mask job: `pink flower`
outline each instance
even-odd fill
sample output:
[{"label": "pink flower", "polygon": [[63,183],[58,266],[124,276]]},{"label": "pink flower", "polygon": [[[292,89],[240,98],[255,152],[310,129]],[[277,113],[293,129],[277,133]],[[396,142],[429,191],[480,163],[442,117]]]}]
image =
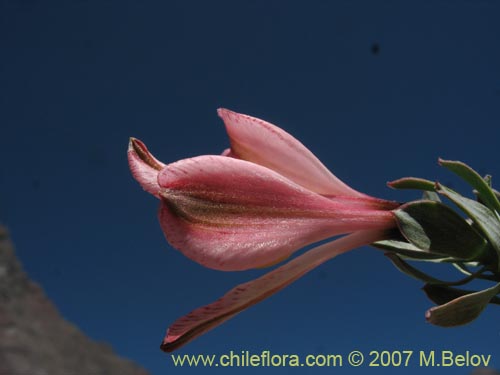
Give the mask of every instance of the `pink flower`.
[{"label": "pink flower", "polygon": [[196,309],[185,316],[175,321],[169,328],[161,345],[161,349],[167,352],[174,351],[197,337],[214,328],[233,317],[240,312],[278,292],[314,268],[328,260],[349,250],[384,239],[385,231],[377,230],[368,230],[356,232],[310,250],[268,273],[254,280],[237,286],[213,303]]},{"label": "pink flower", "polygon": [[278,127],[255,118],[220,109],[218,113],[224,121],[232,147],[221,155],[206,155],[182,160],[166,165],[154,158],[141,141],[132,138],[129,145],[128,156],[131,173],[144,189],[161,200],[159,221],[169,243],[191,259],[207,267],[222,270],[242,270],[271,265],[281,261],[302,247],[340,234],[353,233],[312,250],[256,280],[240,285],[212,304],[196,310],[175,322],[168,331],[161,349],[173,350],[286,286],[313,268],[342,252],[382,239],[386,230],[396,225],[391,210],[397,207],[397,203],[370,197],[351,188],[336,177],[300,142]]}]

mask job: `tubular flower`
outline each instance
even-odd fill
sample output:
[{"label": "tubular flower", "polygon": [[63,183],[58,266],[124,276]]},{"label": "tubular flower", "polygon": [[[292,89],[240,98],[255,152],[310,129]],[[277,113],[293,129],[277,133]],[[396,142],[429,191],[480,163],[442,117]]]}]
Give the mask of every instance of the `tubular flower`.
[{"label": "tubular flower", "polygon": [[223,155],[207,155],[185,159],[166,165],[154,158],[142,142],[132,138],[129,145],[128,157],[132,174],[145,190],[160,199],[161,203],[159,214],[160,224],[169,243],[191,259],[209,268],[231,271],[260,267],[274,263],[289,256],[295,251],[309,244],[337,235],[361,230],[389,228],[395,224],[390,209],[397,207],[396,203],[377,199],[355,191],[337,178],[306,148],[297,140],[280,128],[258,119],[221,109],[218,113],[224,120],[231,143],[231,149]]},{"label": "tubular flower", "polygon": [[397,203],[378,199],[356,191],[337,178],[303,145],[292,136],[276,126],[255,118],[221,109],[217,112],[224,122],[232,146],[221,155],[206,155],[185,159],[166,165],[155,159],[141,141],[131,138],[128,153],[129,166],[134,177],[146,191],[160,199],[159,221],[168,242],[189,258],[209,268],[229,271],[263,267],[280,262],[304,246],[341,234],[351,234],[310,251],[254,281],[238,286],[213,304],[196,310],[176,322],[169,330],[162,346],[165,351],[173,350],[252,305],[280,290],[313,268],[342,252],[383,239],[385,231],[396,226],[392,210],[398,207]]}]

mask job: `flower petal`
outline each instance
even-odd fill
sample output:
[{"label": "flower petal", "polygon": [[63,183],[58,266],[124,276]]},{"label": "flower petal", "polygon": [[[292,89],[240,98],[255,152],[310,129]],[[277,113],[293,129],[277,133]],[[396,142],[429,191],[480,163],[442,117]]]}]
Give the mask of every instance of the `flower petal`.
[{"label": "flower petal", "polygon": [[247,161],[220,156],[201,156],[183,160],[166,166],[158,176],[162,203],[159,214],[159,220],[168,241],[192,260],[210,268],[225,270],[241,270],[268,265],[283,259],[304,246],[335,235],[366,229],[380,229],[394,227],[395,221],[392,212],[362,208],[342,199],[329,199],[305,189],[270,169]]},{"label": "flower petal", "polygon": [[221,154],[223,156],[231,157],[235,157],[232,152],[230,148],[228,148],[224,150]]},{"label": "flower petal", "polygon": [[134,138],[130,138],[127,155],[130,169],[133,176],[139,183],[143,189],[157,197],[160,189],[157,181],[159,172],[165,165],[156,159],[149,151],[143,142]]},{"label": "flower petal", "polygon": [[231,145],[232,155],[267,167],[272,169],[302,186],[323,195],[339,195],[357,197],[367,197],[367,196],[351,188],[335,176],[318,160],[315,155],[299,141],[285,131],[274,125],[259,119],[246,115],[236,113],[226,109],[218,109],[218,114],[224,121]]},{"label": "flower petal", "polygon": [[334,257],[349,250],[383,239],[385,235],[383,231],[361,231],[346,236],[329,243],[319,246],[290,261],[284,265],[252,281],[237,286],[213,303],[197,309],[179,319],[169,328],[160,349],[169,352],[175,350],[197,337],[219,325],[242,311],[276,293],[314,268]]}]

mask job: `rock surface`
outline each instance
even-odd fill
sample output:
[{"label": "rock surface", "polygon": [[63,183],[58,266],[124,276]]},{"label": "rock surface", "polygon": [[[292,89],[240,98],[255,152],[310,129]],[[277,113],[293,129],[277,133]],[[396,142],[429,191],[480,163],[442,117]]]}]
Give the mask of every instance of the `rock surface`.
[{"label": "rock surface", "polygon": [[148,375],[146,371],[130,361],[117,356],[108,345],[95,342],[88,338],[74,325],[64,319],[44,293],[40,286],[33,282],[24,271],[15,255],[7,230],[0,226],[0,375]]},{"label": "rock surface", "polygon": [[493,369],[485,368],[480,368],[475,370],[470,374],[473,375],[500,375],[500,372],[497,371]]}]

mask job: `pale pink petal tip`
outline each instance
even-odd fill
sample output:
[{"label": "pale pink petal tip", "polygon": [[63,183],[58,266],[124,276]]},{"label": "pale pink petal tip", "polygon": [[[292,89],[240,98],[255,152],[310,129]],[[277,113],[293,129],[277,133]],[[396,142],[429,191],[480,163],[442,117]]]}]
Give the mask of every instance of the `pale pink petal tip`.
[{"label": "pale pink petal tip", "polygon": [[158,161],[149,151],[143,142],[135,138],[130,137],[127,155],[128,157],[129,167],[133,176],[143,189],[159,198],[159,186],[157,180],[159,171],[160,171],[166,166],[162,162]]},{"label": "pale pink petal tip", "polygon": [[259,164],[274,170],[298,184],[308,189],[323,195],[339,195],[355,197],[365,197],[367,196],[351,188],[335,176],[320,162],[316,156],[299,141],[291,135],[275,125],[259,119],[220,108],[217,113],[224,121],[231,144],[231,150],[239,158]]},{"label": "pale pink petal tip", "polygon": [[161,346],[162,350],[169,352],[174,351],[204,333],[212,329],[246,309],[278,292],[308,272],[326,261],[349,250],[383,239],[385,235],[384,231],[360,231],[323,245],[317,247],[292,260],[284,265],[252,281],[239,285],[231,290],[222,297],[213,303],[199,308],[179,319],[169,328]]},{"label": "pale pink petal tip", "polygon": [[237,156],[232,152],[230,148],[228,148],[224,150],[221,154],[221,156],[223,156],[237,158]]}]

